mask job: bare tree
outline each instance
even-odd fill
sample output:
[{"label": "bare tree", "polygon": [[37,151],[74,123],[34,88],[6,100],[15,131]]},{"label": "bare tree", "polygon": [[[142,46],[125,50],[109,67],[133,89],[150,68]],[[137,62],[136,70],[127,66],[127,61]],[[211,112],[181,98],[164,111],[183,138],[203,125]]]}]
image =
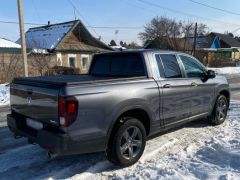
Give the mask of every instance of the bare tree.
[{"label": "bare tree", "polygon": [[44,76],[44,74],[52,68],[52,67],[57,65],[57,59],[54,59],[52,54],[48,53],[40,52],[31,52],[28,57],[29,57],[30,64],[34,69],[35,70],[42,76]]},{"label": "bare tree", "polygon": [[23,75],[22,57],[21,54],[16,53],[10,54],[12,53],[3,53],[2,55],[1,53],[0,70],[0,81],[3,82],[8,82],[12,81],[13,78],[18,77]]},{"label": "bare tree", "polygon": [[34,37],[30,37],[32,38],[28,41],[31,41],[31,46],[35,48],[32,48],[30,53],[28,55],[30,63],[30,64],[33,68],[33,70],[37,71],[41,76],[45,76],[43,75],[50,70],[53,66],[57,66],[58,64],[57,58],[53,56],[56,54],[52,54],[47,51],[47,50],[43,48],[46,47],[46,42],[40,42],[35,40]]},{"label": "bare tree", "polygon": [[[162,17],[156,17],[151,20],[151,22],[146,25],[144,29],[144,32],[139,33],[139,36],[142,41],[145,42],[149,40],[157,40],[160,47],[160,48],[164,48],[168,49],[185,51],[188,38],[193,36],[194,34],[195,27],[194,26],[195,23],[188,21],[189,22],[181,21],[177,21],[174,19],[169,18],[161,16]],[[205,24],[199,23],[197,31],[198,36],[199,35],[205,35],[207,32],[207,27]]]}]

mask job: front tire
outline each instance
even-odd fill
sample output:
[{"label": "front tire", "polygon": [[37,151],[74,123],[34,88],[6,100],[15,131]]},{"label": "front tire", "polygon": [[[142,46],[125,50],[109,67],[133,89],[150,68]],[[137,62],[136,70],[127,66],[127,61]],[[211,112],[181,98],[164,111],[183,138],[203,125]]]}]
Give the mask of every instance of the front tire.
[{"label": "front tire", "polygon": [[142,155],[144,151],[146,142],[146,133],[145,129],[143,125],[138,119],[129,117],[131,118],[122,118],[127,120],[124,121],[119,123],[115,129],[113,131],[106,153],[108,160],[115,164],[119,166],[126,167],[132,165],[138,161]]},{"label": "front tire", "polygon": [[212,114],[208,117],[208,121],[212,124],[214,125],[218,125],[222,124],[225,120],[227,115],[228,107],[228,101],[226,97],[227,96],[222,95],[219,95],[216,101]]}]

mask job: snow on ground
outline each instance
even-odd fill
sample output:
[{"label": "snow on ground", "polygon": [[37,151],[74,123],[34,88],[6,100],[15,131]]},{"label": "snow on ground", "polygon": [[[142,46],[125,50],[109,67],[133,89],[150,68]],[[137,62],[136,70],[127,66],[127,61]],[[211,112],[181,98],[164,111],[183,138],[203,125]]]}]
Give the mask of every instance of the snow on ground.
[{"label": "snow on ground", "polygon": [[80,179],[148,179],[240,179],[240,102],[232,101],[227,121],[223,125],[217,126],[211,126],[204,120],[193,122],[148,141],[145,151],[139,162],[132,166],[124,169],[114,166],[106,160],[103,153],[97,153],[93,154],[63,157],[51,160],[47,160],[46,151],[37,146],[27,145],[24,139],[15,140],[11,137],[9,132],[6,127],[0,128],[0,135],[1,139],[0,148],[0,179],[69,179],[73,180]]},{"label": "snow on ground", "polygon": [[0,84],[0,107],[2,106],[6,106],[10,104],[10,95],[9,88],[10,90],[9,85],[10,84],[5,83],[7,84]]},{"label": "snow on ground", "polygon": [[240,74],[240,67],[225,67],[223,68],[207,68],[213,70],[218,74],[225,75],[237,74]]}]

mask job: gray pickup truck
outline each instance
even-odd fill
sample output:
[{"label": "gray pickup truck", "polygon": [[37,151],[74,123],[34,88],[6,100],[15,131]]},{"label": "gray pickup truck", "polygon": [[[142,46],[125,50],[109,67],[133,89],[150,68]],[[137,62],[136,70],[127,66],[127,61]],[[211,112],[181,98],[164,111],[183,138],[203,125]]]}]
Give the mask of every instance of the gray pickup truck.
[{"label": "gray pickup truck", "polygon": [[105,151],[108,159],[115,164],[122,166],[128,166],[136,163],[143,153],[145,147],[146,139],[151,136],[190,121],[207,117],[211,124],[216,125],[223,123],[227,115],[230,98],[229,86],[227,80],[223,77],[215,75],[214,71],[208,70],[197,60],[193,57],[183,53],[167,51],[145,50],[138,50],[134,51],[125,51],[97,54],[94,57],[88,74],[78,75],[20,78],[14,79],[11,85],[11,112],[8,116],[8,127],[14,134],[15,138],[26,137],[30,143],[36,143],[48,150],[50,157],[66,155]]}]

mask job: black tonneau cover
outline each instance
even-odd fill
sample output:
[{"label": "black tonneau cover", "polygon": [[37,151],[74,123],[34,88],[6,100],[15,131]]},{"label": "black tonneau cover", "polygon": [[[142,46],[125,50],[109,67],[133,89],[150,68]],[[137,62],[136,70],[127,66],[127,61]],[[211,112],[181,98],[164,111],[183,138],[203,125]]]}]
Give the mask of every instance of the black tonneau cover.
[{"label": "black tonneau cover", "polygon": [[117,81],[128,80],[141,79],[146,78],[146,76],[136,77],[125,77],[117,76],[119,77],[113,76],[106,77],[104,76],[95,76],[84,74],[81,74],[77,75],[64,75],[54,76],[34,77],[29,77],[15,78],[13,82],[15,84],[29,85],[40,86],[44,85],[55,86],[64,86],[69,85],[84,84],[99,83]]}]

